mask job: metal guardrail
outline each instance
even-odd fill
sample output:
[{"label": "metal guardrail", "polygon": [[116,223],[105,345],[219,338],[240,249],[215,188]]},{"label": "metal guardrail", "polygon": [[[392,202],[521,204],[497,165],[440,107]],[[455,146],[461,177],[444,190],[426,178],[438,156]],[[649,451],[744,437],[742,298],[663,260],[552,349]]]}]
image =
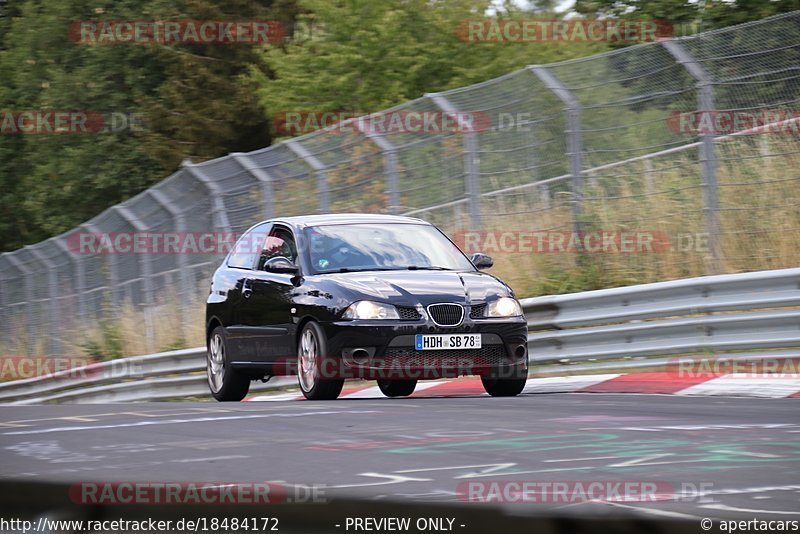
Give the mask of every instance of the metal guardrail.
[{"label": "metal guardrail", "polygon": [[[57,403],[103,403],[163,400],[193,397],[209,397],[205,371],[206,348],[200,347],[108,361],[75,369],[65,370],[39,377],[0,383],[0,403],[31,404],[50,402]],[[256,392],[284,387],[295,382],[293,378],[275,377],[267,383],[254,382],[250,390]]]},{"label": "metal guardrail", "polygon": [[800,347],[800,309],[779,309],[800,307],[800,268],[738,274],[711,276],[563,295],[526,299],[521,302],[531,330],[528,340],[531,361],[538,364],[562,361],[613,359],[678,354],[713,354],[741,351]]},{"label": "metal guardrail", "polygon": [[[640,368],[664,365],[672,361],[664,356],[694,354],[713,355],[726,354],[725,359],[785,358],[800,355],[800,350],[771,350],[800,348],[800,272],[800,268],[703,277],[578,293],[525,299],[521,301],[530,331],[528,342],[531,363],[535,365],[582,362],[576,365],[537,369],[537,374]],[[104,362],[83,368],[77,379],[75,370],[62,371],[44,377],[0,383],[0,402],[27,404],[46,402],[129,402],[208,396],[205,374],[205,348],[201,347]],[[252,391],[257,392],[294,384],[294,377],[278,377],[267,383],[254,383]]]}]

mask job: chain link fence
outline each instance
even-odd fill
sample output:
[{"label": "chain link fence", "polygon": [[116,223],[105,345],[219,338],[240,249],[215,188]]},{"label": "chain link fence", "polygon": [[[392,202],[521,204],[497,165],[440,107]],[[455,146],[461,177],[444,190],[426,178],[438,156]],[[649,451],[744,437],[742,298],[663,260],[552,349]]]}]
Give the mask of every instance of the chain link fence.
[{"label": "chain link fence", "polygon": [[[800,141],[797,109],[800,96],[800,11],[759,21],[689,37],[629,47],[586,58],[527,68],[477,85],[425,96],[380,113],[484,117],[484,127],[435,132],[373,129],[363,119],[349,120],[349,128],[315,132],[246,154],[235,154],[203,163],[184,162],[180,170],[157,185],[64,234],[0,256],[0,324],[3,354],[60,354],[82,350],[86,328],[118,318],[126,306],[134,315],[143,351],[162,350],[156,332],[166,324],[174,337],[197,345],[195,330],[211,273],[220,259],[219,248],[209,252],[87,253],[81,246],[81,236],[235,234],[265,218],[327,212],[378,212],[419,216],[435,223],[451,234],[541,232],[551,235],[583,236],[593,232],[649,232],[664,236],[669,244],[650,254],[595,253],[582,247],[562,253],[510,246],[493,251],[499,272],[522,296],[603,286],[612,286],[715,273],[797,266],[800,247]],[[748,114],[760,119],[730,127],[730,122]],[[710,116],[714,127],[702,126]]]}]

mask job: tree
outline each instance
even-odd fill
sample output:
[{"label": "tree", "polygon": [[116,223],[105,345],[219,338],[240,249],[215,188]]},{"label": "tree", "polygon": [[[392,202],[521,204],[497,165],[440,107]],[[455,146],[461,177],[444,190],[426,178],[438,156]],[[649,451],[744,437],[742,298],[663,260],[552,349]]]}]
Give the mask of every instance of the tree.
[{"label": "tree", "polygon": [[[375,112],[431,92],[440,91],[486,80],[529,65],[582,56],[605,49],[604,44],[562,43],[540,43],[466,42],[458,38],[457,30],[465,21],[487,19],[487,10],[493,3],[486,0],[451,0],[443,3],[424,0],[346,0],[334,3],[323,0],[302,0],[299,6],[308,14],[300,16],[300,20],[316,29],[311,40],[297,42],[290,40],[285,46],[266,49],[263,58],[267,69],[250,73],[260,86],[258,95],[264,108],[270,111],[328,111]],[[527,13],[510,3],[496,17],[507,18],[556,17],[539,13]]]},{"label": "tree", "polygon": [[689,2],[673,0],[576,0],[575,9],[578,13],[590,16],[604,16],[614,18],[641,19],[654,19],[667,21],[673,25],[676,35],[686,35],[708,30],[761,19],[776,14],[800,9],[800,0],[703,0],[696,2]]},{"label": "tree", "polygon": [[256,61],[258,47],[248,44],[235,45],[79,44],[70,40],[69,25],[74,21],[180,19],[211,20],[269,19],[294,16],[293,0],[252,2],[248,0],[204,1],[131,0],[109,1],[66,0],[54,3],[43,0],[21,0],[11,5],[0,2],[0,111],[72,110],[145,117],[144,128],[77,135],[0,135],[0,250],[12,250],[67,230],[172,174],[183,158],[203,160],[233,152],[256,149],[270,144],[267,116],[255,98],[253,84],[242,76]]}]

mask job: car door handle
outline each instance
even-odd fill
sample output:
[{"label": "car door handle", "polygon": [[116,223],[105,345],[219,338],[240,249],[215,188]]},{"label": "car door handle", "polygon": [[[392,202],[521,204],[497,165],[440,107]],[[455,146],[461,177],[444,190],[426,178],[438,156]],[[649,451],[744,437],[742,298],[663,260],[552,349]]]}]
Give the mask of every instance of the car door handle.
[{"label": "car door handle", "polygon": [[249,298],[252,294],[252,287],[248,287],[253,283],[250,279],[244,279],[242,290],[242,296],[245,298]]}]

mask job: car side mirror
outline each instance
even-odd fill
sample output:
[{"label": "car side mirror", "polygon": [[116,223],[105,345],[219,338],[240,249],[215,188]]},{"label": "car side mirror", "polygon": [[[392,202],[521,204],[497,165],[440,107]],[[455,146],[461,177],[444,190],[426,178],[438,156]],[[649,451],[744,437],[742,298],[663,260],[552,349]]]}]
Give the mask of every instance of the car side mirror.
[{"label": "car side mirror", "polygon": [[297,274],[299,271],[299,267],[286,257],[282,257],[278,256],[267,260],[264,265],[264,270],[269,272],[291,274]]},{"label": "car side mirror", "polygon": [[480,270],[485,269],[491,268],[493,265],[493,259],[488,255],[481,253],[474,253],[471,258],[471,261],[476,268]]}]

